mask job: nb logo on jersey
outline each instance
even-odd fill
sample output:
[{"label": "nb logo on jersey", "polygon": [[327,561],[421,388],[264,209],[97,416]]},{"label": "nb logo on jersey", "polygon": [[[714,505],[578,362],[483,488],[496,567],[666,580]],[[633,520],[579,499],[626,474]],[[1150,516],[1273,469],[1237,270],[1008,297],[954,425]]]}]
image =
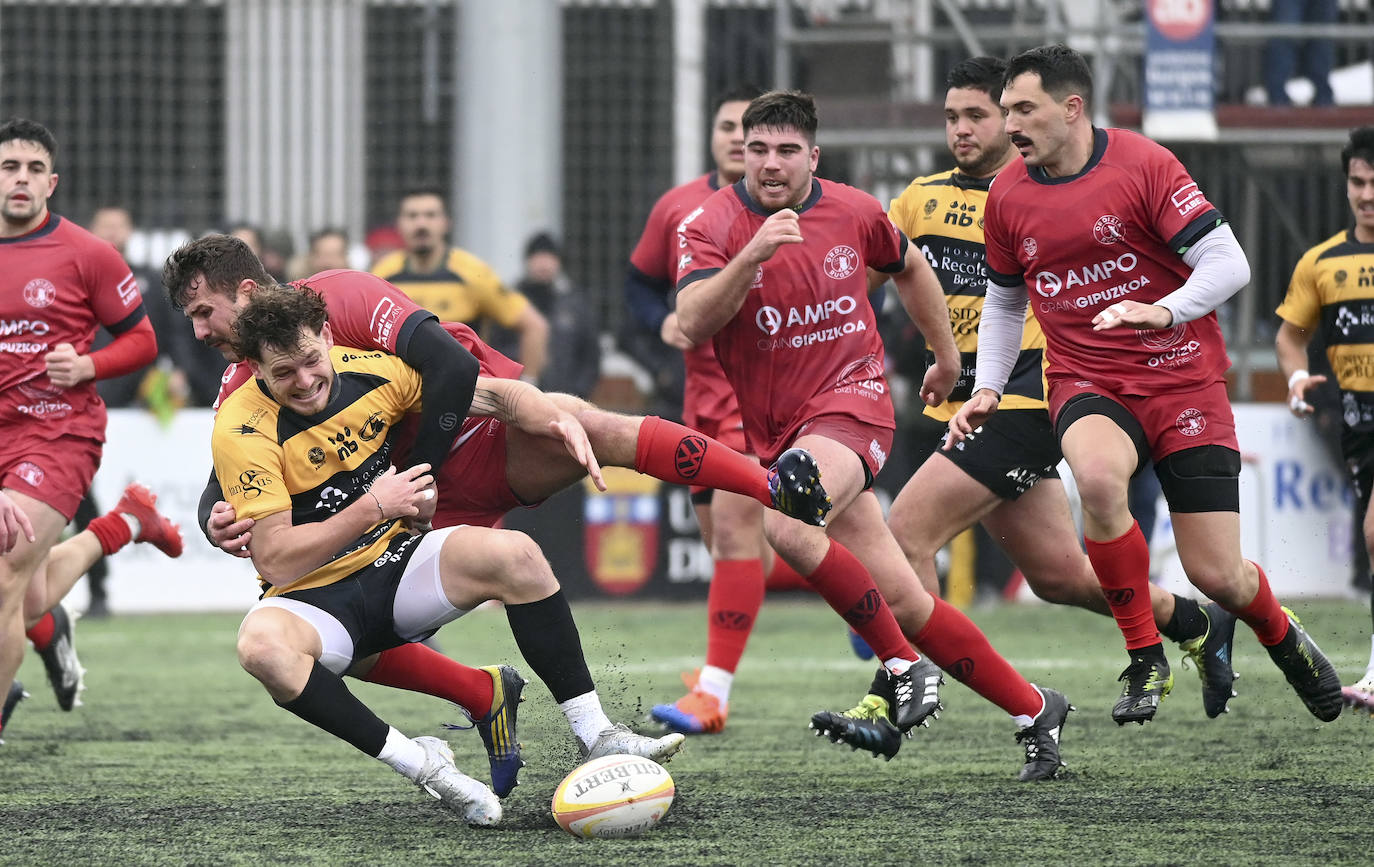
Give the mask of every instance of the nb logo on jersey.
[{"label": "nb logo on jersey", "polygon": [[328,441],[336,445],[336,452],[340,461],[346,461],[350,455],[357,453],[359,449],[357,442],[352,438],[353,434],[350,428],[345,426],[342,431],[335,435],[328,438]]}]

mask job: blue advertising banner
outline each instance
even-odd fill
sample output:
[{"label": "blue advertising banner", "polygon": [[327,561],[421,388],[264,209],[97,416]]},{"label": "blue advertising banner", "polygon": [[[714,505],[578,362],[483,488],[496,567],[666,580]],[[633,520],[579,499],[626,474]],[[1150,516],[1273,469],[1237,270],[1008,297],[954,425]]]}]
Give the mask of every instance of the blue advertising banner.
[{"label": "blue advertising banner", "polygon": [[1217,140],[1218,132],[1214,110],[1215,9],[1213,0],[1146,0],[1146,51],[1144,61],[1144,100],[1142,126],[1145,135],[1158,140]]}]

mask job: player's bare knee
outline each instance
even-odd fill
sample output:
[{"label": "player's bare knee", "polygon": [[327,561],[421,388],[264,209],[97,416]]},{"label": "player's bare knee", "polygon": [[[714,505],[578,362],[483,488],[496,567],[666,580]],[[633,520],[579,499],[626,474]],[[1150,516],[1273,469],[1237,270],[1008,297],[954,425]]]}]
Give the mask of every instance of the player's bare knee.
[{"label": "player's bare knee", "polygon": [[504,602],[517,604],[541,599],[557,591],[560,586],[547,560],[536,542],[524,533],[509,530],[499,544],[497,571],[502,577],[498,597]]},{"label": "player's bare knee", "polygon": [[262,625],[247,623],[241,628],[237,641],[236,650],[241,667],[251,675],[260,680],[266,680],[274,670],[278,669],[286,658],[294,654],[280,635],[273,630]]}]

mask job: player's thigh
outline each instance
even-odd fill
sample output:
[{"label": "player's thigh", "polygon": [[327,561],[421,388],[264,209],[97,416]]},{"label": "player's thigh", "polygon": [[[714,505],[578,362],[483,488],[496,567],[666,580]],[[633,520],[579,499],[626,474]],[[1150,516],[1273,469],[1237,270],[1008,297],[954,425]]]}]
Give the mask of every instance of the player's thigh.
[{"label": "player's thigh", "polygon": [[435,588],[455,610],[467,611],[488,600],[499,600],[507,604],[519,604],[537,601],[558,590],[558,584],[539,546],[528,535],[517,531],[465,526],[427,533],[407,566],[402,586],[426,584]]},{"label": "player's thigh", "polygon": [[35,541],[29,542],[22,534],[12,550],[0,558],[0,594],[5,604],[19,604],[27,590],[27,583],[38,570],[47,553],[58,540],[68,521],[67,517],[45,502],[17,490],[6,488],[5,492],[28,517],[34,531]]},{"label": "player's thigh", "polygon": [[1026,577],[1033,589],[1046,584],[1058,584],[1075,579],[1085,579],[1092,588],[1098,585],[1082,549],[1079,534],[1073,520],[1063,482],[1058,478],[1043,478],[1016,500],[1002,501],[982,519],[984,527]]},{"label": "player's thigh", "polygon": [[892,534],[908,555],[921,557],[930,556],[965,529],[971,526],[1002,502],[996,494],[970,476],[941,453],[930,455],[903,487],[890,508],[888,521]]},{"label": "player's thigh", "polygon": [[847,509],[832,522],[828,531],[831,538],[843,545],[856,556],[869,572],[877,588],[894,610],[901,611],[914,607],[924,611],[930,606],[929,596],[884,521],[881,506],[872,491],[865,491],[856,498]]},{"label": "player's thigh", "polygon": [[763,520],[764,508],[761,503],[751,497],[724,491],[714,491],[710,506],[710,522],[712,529],[711,552],[714,560],[761,559],[767,546],[763,538]]},{"label": "player's thigh", "polygon": [[871,480],[862,460],[852,447],[842,442],[823,435],[806,434],[797,438],[792,445],[806,450],[812,454],[820,471],[821,482],[832,501],[832,517],[846,509],[862,491],[871,485]]}]

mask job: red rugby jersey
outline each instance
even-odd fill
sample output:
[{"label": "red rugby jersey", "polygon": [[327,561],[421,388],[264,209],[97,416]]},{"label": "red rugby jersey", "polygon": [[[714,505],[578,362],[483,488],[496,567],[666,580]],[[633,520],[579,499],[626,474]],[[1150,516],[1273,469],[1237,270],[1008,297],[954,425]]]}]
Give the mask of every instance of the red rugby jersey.
[{"label": "red rugby jersey", "polygon": [[[667,191],[659,198],[651,212],[630,260],[633,267],[652,280],[673,285],[677,282],[679,261],[686,249],[678,231],[683,219],[717,190],[716,174],[712,172]],[[684,405],[689,411],[717,417],[731,410],[736,402],[735,395],[716,357],[712,341],[707,340],[693,346],[684,353],[686,375]]]},{"label": "red rugby jersey", "polygon": [[[296,288],[306,284],[325,300],[332,334],[336,345],[366,350],[376,349],[395,354],[399,339],[426,319],[435,317],[390,283],[367,272],[344,269],[330,269],[292,283]],[[479,360],[481,375],[502,378],[518,378],[524,367],[488,346],[465,324],[445,321],[442,326]],[[215,407],[252,376],[246,363],[233,363],[226,368]]]},{"label": "red rugby jersey", "polygon": [[[45,223],[34,231],[18,237],[0,238],[0,392],[13,392],[7,395],[28,417],[65,418],[65,431],[103,441],[107,414],[92,379],[68,389],[54,388],[47,376],[44,356],[60,343],[71,343],[79,354],[89,353],[98,324],[118,335],[146,317],[137,281],[116,249],[70,221],[52,213]],[[42,408],[26,412],[23,407]]]},{"label": "red rugby jersey", "polygon": [[[746,299],[736,315],[714,337],[715,352],[739,400],[747,436],[762,458],[775,455],[790,443],[804,422],[824,414],[845,414],[879,427],[894,428],[893,408],[884,373],[885,355],[868,296],[866,266],[890,273],[902,269],[907,241],[874,198],[852,187],[814,178],[811,193],[798,210],[804,243],[784,245],[758,269]],[[679,289],[717,273],[745,247],[769,215],[749,196],[743,180],[716,193],[682,222],[687,255],[679,267]]]},{"label": "red rugby jersey", "polygon": [[1196,241],[1225,221],[1174,155],[1162,146],[1134,132],[1116,129],[1094,129],[1094,152],[1082,173],[1054,179],[1016,159],[999,174],[991,186],[985,218],[986,259],[991,280],[1004,287],[1026,287],[1030,307],[1047,338],[1047,378],[1094,381],[1119,393],[1145,395],[1193,389],[1217,380],[1230,364],[1215,313],[1168,329],[1139,331],[1127,327],[1095,332],[1091,321],[1100,310],[1122,299],[1150,304],[1180,287],[1192,272],[1181,256]]}]

